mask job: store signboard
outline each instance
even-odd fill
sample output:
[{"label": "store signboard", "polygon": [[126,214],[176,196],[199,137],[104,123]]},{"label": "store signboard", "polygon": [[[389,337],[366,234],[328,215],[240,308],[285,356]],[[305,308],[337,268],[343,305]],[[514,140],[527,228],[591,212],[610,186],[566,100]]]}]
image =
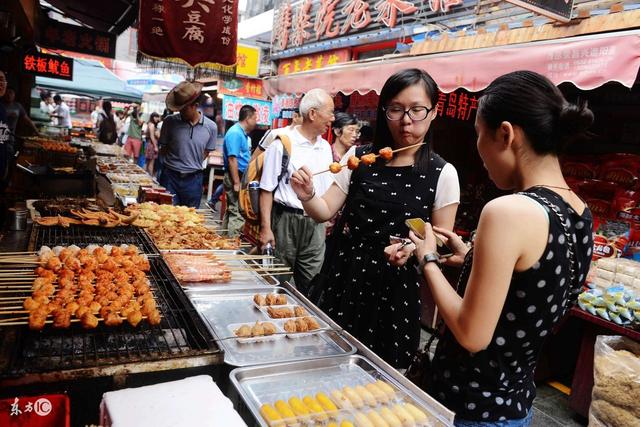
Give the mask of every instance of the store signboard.
[{"label": "store signboard", "polygon": [[46,19],[40,31],[39,45],[53,49],[60,49],[69,51],[110,58],[115,58],[116,48],[116,38],[115,34],[100,32],[90,28],[67,24],[54,20]]},{"label": "store signboard", "polygon": [[322,69],[333,65],[346,62],[351,59],[351,51],[348,49],[340,49],[331,51],[308,55],[285,59],[280,61],[278,67],[278,75],[285,75],[298,72]]},{"label": "store signboard", "polygon": [[266,99],[266,93],[263,86],[263,81],[258,79],[232,78],[234,79],[225,79],[219,86],[218,91],[223,94],[238,97],[243,97],[255,99]]},{"label": "store signboard", "polygon": [[[304,0],[292,5],[291,0],[282,0],[274,13],[272,37],[272,52],[281,52],[320,42],[333,40],[352,36],[356,34],[379,31],[421,22],[428,18],[433,18],[449,11],[456,6],[463,5],[464,0],[431,0],[427,2],[423,0]],[[370,43],[364,36],[361,43]]]},{"label": "store signboard", "polygon": [[223,119],[235,122],[237,122],[239,118],[239,111],[243,105],[250,105],[254,107],[258,114],[258,125],[270,125],[271,111],[271,102],[260,100],[241,98],[224,94],[222,113]]},{"label": "store signboard", "polygon": [[257,77],[259,74],[259,70],[261,51],[258,47],[239,44],[237,46],[237,59],[236,74],[240,76],[253,77]]},{"label": "store signboard", "polygon": [[283,94],[279,94],[274,96],[272,100],[272,110],[273,118],[277,118],[284,117],[280,112],[286,111],[290,111],[298,108],[301,100],[301,98],[294,95]]},{"label": "store signboard", "polygon": [[540,14],[563,22],[570,22],[574,0],[506,0],[512,3]]},{"label": "store signboard", "polygon": [[22,72],[38,76],[69,80],[73,80],[73,58],[69,58],[65,57],[40,53],[27,53],[22,56],[21,67]]}]

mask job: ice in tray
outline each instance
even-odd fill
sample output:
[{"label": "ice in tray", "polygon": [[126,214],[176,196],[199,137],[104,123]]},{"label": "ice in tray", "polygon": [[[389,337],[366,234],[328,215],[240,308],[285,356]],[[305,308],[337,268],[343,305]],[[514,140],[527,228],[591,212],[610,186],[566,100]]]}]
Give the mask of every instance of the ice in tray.
[{"label": "ice in tray", "polygon": [[276,339],[282,338],[284,330],[276,322],[268,321],[263,322],[259,321],[253,322],[255,323],[250,322],[229,324],[227,327],[231,337],[236,337],[236,340],[241,343],[256,343],[275,340]]},{"label": "ice in tray", "polygon": [[288,305],[268,306],[259,307],[260,311],[269,318],[274,319],[280,319],[300,317],[308,316],[311,314],[303,307],[298,305],[292,304],[286,304]]}]

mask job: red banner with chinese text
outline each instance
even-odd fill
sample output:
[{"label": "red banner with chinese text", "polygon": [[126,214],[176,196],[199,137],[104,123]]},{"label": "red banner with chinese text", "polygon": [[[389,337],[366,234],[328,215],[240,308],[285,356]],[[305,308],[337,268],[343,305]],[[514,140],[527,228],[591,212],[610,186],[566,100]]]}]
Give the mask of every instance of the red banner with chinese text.
[{"label": "red banner with chinese text", "polygon": [[69,399],[66,395],[58,394],[50,394],[52,395],[29,396],[13,397],[0,400],[0,425],[10,427],[68,427],[70,424],[70,404]]},{"label": "red banner with chinese text", "polygon": [[224,79],[221,84],[219,83],[218,92],[223,94],[236,96],[236,97],[256,99],[267,99],[266,91],[264,91],[262,80],[254,79],[235,78],[231,79]]},{"label": "red banner with chinese text", "polygon": [[219,71],[226,73],[233,73],[235,69],[237,36],[237,13],[238,5],[236,0],[140,0],[138,43],[138,63],[166,62]]}]

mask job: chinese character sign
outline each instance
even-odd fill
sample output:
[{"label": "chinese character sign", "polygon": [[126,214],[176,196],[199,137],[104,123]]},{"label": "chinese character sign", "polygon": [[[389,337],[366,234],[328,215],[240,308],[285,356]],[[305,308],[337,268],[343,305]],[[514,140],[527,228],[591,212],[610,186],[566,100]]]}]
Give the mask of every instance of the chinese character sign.
[{"label": "chinese character sign", "polygon": [[232,95],[238,97],[245,97],[255,99],[266,99],[266,93],[264,89],[262,80],[254,79],[235,78],[229,79],[225,78],[221,85],[219,80],[219,92],[226,95]]},{"label": "chinese character sign", "polygon": [[70,406],[69,399],[66,395],[58,394],[50,395],[13,397],[0,399],[0,426],[32,426],[36,427],[55,426],[66,426],[70,425]]},{"label": "chinese character sign", "polygon": [[236,50],[237,34],[237,0],[141,0],[138,37],[138,49],[143,58],[162,60],[227,71],[232,71],[238,59]]},{"label": "chinese character sign", "polygon": [[32,74],[39,76],[68,80],[73,80],[73,58],[39,53],[28,53],[23,55],[21,65],[21,71],[25,73]]},{"label": "chinese character sign", "polygon": [[466,121],[474,118],[474,115],[477,110],[478,104],[478,96],[464,92],[452,92],[448,94],[440,92],[436,106],[437,115],[453,119]]},{"label": "chinese character sign", "polygon": [[258,119],[257,123],[261,125],[269,125],[271,116],[271,102],[250,99],[240,98],[234,96],[224,95],[222,113],[223,119],[236,122],[238,121],[240,109],[244,105],[252,105],[256,110],[258,115]]},{"label": "chinese character sign", "polygon": [[58,21],[49,19],[45,20],[40,32],[39,45],[44,47],[82,53],[111,58],[115,58],[116,44],[116,37],[114,34],[99,32],[89,28],[66,24]]},{"label": "chinese character sign", "polygon": [[249,77],[256,77],[259,75],[260,55],[261,57],[260,47],[237,44],[237,63],[236,74],[239,75]]},{"label": "chinese character sign", "polygon": [[338,50],[330,51],[316,54],[299,57],[295,57],[280,61],[278,68],[278,75],[285,75],[305,71],[315,70],[331,66],[339,63],[348,62],[351,58],[351,53],[349,49],[340,49]]}]

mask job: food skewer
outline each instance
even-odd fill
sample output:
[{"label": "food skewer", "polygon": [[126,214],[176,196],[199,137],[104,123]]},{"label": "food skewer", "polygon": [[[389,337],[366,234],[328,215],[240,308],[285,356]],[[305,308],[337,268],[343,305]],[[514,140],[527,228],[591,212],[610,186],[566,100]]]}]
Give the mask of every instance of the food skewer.
[{"label": "food skewer", "polygon": [[[28,325],[28,321],[29,317],[20,317],[21,321],[16,321],[6,322],[0,321],[0,326],[19,326]],[[72,323],[78,323],[82,321],[81,319],[73,318],[69,320]],[[105,320],[101,317],[97,317],[98,322],[102,322]],[[54,323],[53,320],[46,320],[45,323],[50,324]],[[125,322],[127,317],[120,316]],[[147,319],[149,316],[142,316],[142,319]],[[164,316],[160,316],[161,318]]]},{"label": "food skewer", "polygon": [[[386,148],[380,150],[379,154],[370,153],[362,156],[362,157],[367,156],[371,156],[371,158],[375,159],[383,155],[386,156],[392,155],[399,152],[420,146],[426,144],[426,141],[421,143],[415,144],[397,149],[393,150],[388,150],[382,153]],[[337,173],[345,166],[338,163],[339,167],[334,171],[331,166],[327,169],[314,173],[313,176],[314,176],[328,172]]]}]

